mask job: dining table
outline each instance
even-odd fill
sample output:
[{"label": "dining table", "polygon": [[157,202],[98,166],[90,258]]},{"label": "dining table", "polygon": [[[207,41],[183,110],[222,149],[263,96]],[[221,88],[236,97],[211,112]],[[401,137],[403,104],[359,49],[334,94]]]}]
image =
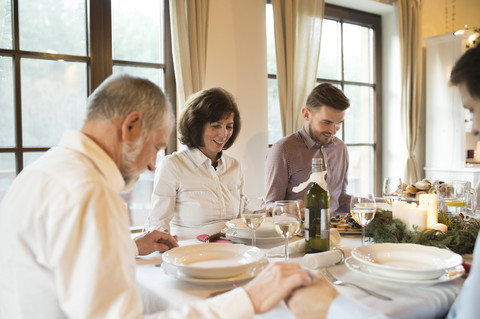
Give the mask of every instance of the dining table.
[{"label": "dining table", "polygon": [[[366,276],[359,272],[353,271],[344,262],[328,267],[328,271],[340,280],[353,283],[390,297],[391,301],[378,299],[354,287],[346,286],[335,286],[340,293],[357,302],[383,313],[391,318],[443,318],[453,303],[463,284],[465,275],[453,280],[433,282],[426,284],[422,282],[394,282]],[[146,256],[137,257],[136,264],[136,283],[144,305],[144,312],[147,314],[163,310],[172,307],[176,308],[190,302],[210,298],[213,294],[235,287],[231,282],[216,284],[191,282],[179,278],[167,273],[162,265],[162,253],[156,252]],[[350,256],[353,249],[361,245],[361,237],[357,234],[341,234],[341,240],[335,246],[343,251],[346,257]],[[258,314],[254,318],[294,318],[285,303],[282,302],[272,310],[264,314]],[[280,241],[259,248],[266,254],[269,263],[276,262],[284,262],[284,257],[275,256],[269,256],[268,252],[272,249],[278,249],[283,245]],[[302,264],[304,252],[295,252],[290,257],[289,262]],[[199,240],[193,239],[179,241],[179,246],[205,244]],[[294,240],[304,240],[297,236]],[[366,241],[367,246],[373,243]],[[245,281],[237,284],[244,285]],[[231,245],[239,245],[238,242]]]}]

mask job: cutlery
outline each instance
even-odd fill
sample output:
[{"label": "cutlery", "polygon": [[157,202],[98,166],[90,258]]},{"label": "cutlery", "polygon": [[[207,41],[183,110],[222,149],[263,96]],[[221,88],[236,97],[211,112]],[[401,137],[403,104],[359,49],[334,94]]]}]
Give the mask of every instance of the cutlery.
[{"label": "cutlery", "polygon": [[341,280],[339,280],[330,273],[326,267],[323,272],[327,278],[333,285],[344,286],[350,286],[355,287],[374,297],[384,300],[388,301],[392,301],[392,298],[383,295],[365,288],[353,283],[349,282],[345,282]]}]

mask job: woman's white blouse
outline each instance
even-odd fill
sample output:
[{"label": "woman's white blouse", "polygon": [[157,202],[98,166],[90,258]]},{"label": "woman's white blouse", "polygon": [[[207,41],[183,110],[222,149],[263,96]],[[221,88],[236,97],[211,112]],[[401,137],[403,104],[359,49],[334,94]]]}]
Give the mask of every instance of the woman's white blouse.
[{"label": "woman's white blouse", "polygon": [[155,173],[154,187],[152,198],[152,210],[149,217],[148,224],[149,229],[161,227],[169,229],[172,234],[179,236],[179,239],[188,239],[193,238],[200,234],[212,234],[219,231],[225,227],[225,221],[237,218],[240,194],[243,194],[244,178],[239,162],[233,158],[223,153],[220,159],[216,171],[208,158],[197,148],[189,148],[165,157],[159,164]]}]

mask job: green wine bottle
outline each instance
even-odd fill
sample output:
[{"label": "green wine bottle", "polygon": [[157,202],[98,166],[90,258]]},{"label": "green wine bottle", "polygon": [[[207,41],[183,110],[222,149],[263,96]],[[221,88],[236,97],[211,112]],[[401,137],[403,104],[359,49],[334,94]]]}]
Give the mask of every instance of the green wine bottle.
[{"label": "green wine bottle", "polygon": [[[306,243],[305,248],[305,253],[311,253],[329,251],[330,227],[329,193],[314,181],[305,194],[305,239]],[[321,158],[312,158],[312,174],[323,171],[322,170],[323,163]]]}]

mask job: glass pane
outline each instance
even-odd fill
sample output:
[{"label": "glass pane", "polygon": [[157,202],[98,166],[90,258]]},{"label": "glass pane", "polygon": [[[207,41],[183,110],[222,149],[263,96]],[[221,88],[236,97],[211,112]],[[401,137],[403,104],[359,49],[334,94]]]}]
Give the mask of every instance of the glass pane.
[{"label": "glass pane", "polygon": [[344,93],[350,100],[350,106],[346,113],[344,122],[345,140],[346,143],[374,143],[374,129],[373,106],[373,88],[369,87],[349,85],[345,85]]},{"label": "glass pane", "polygon": [[344,76],[346,81],[350,81],[372,83],[373,79],[373,31],[369,28],[351,24],[345,23],[343,26],[344,30],[343,34],[344,54]]},{"label": "glass pane", "polygon": [[321,46],[317,73],[317,77],[321,78],[337,80],[341,80],[342,76],[341,71],[341,46],[340,48],[341,40],[341,24],[337,21],[325,19],[323,22],[322,29]]},{"label": "glass pane", "polygon": [[0,153],[0,201],[4,196],[10,186],[16,175],[15,155],[12,153]]},{"label": "glass pane", "polygon": [[23,162],[24,168],[29,165],[36,161],[38,159],[43,155],[46,153],[44,152],[25,152],[23,155]]},{"label": "glass pane", "polygon": [[274,27],[273,8],[271,4],[267,4],[266,9],[266,25],[267,47],[267,74],[277,74],[276,62],[275,43],[274,31]]},{"label": "glass pane", "polygon": [[279,101],[278,92],[278,83],[276,79],[268,79],[268,143],[272,144],[282,137],[282,131]]},{"label": "glass pane", "polygon": [[348,182],[347,193],[351,194],[356,193],[364,193],[369,192],[373,193],[374,189],[373,183],[374,179],[373,168],[373,146],[348,146],[349,159]]},{"label": "glass pane", "polygon": [[113,59],[156,63],[163,63],[163,45],[164,41],[163,36],[163,1],[153,0],[132,1],[130,0],[112,0],[112,41]]},{"label": "glass pane", "polygon": [[12,0],[0,0],[0,48],[9,49],[13,49],[12,18],[12,6],[11,8]]},{"label": "glass pane", "polygon": [[12,147],[15,145],[14,120],[14,92],[13,85],[14,87],[13,68],[13,61],[12,57],[4,56],[0,56],[0,115],[0,147]]},{"label": "glass pane", "polygon": [[22,50],[42,52],[78,55],[85,56],[87,51],[86,38],[86,5],[85,0],[65,0],[61,1],[55,0],[21,0],[19,4],[20,46]]},{"label": "glass pane", "polygon": [[143,67],[125,66],[113,65],[113,73],[124,73],[139,77],[146,78],[159,86],[164,90],[164,73],[163,69],[147,68]]},{"label": "glass pane", "polygon": [[77,62],[62,62],[53,60],[21,59],[21,77],[23,136],[24,145],[33,147],[37,146],[49,147],[57,144],[66,129],[80,129],[85,118],[86,112],[87,84],[87,64]]}]

